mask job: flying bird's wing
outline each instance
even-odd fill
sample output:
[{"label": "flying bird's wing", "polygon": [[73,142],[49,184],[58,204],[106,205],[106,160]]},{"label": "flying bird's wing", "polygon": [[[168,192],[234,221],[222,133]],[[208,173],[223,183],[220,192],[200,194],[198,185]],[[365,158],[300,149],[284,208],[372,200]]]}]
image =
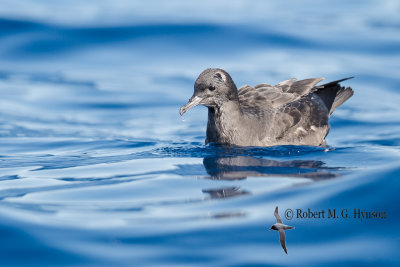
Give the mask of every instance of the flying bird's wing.
[{"label": "flying bird's wing", "polygon": [[285,240],[285,234],[284,230],[280,229],[279,232],[279,236],[281,245],[286,254],[288,254],[287,252]]},{"label": "flying bird's wing", "polygon": [[248,110],[257,109],[265,110],[271,108],[278,108],[286,104],[297,100],[304,96],[309,94],[315,91],[314,86],[324,78],[314,78],[297,81],[293,78],[279,83],[274,86],[267,84],[259,84],[254,87],[247,85],[242,86],[238,91],[239,101],[242,107],[243,108]]},{"label": "flying bird's wing", "polygon": [[279,223],[283,224],[282,219],[279,214],[278,211],[278,207],[277,205],[274,213],[274,214],[276,218],[277,223]]}]

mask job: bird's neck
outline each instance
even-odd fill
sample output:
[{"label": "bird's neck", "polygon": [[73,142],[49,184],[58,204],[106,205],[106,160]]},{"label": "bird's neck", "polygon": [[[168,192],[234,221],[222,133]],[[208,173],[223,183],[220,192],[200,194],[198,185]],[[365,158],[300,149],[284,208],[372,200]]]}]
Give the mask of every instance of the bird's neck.
[{"label": "bird's neck", "polygon": [[238,137],[237,132],[241,129],[238,129],[239,122],[242,120],[243,114],[238,101],[232,100],[224,102],[223,104],[214,107],[208,107],[208,117],[207,134],[206,143],[214,142],[231,144],[234,143],[239,143],[234,139]]}]

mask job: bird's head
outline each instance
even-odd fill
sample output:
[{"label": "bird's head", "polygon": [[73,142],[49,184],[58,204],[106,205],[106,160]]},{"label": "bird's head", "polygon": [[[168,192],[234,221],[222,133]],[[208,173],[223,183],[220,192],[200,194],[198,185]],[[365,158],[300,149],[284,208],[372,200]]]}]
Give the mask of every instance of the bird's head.
[{"label": "bird's head", "polygon": [[274,225],[272,225],[269,230],[278,230],[276,226]]},{"label": "bird's head", "polygon": [[237,90],[236,86],[233,81],[229,74],[225,71],[221,69],[215,68],[210,68],[205,70],[200,74],[195,83],[193,96],[189,99],[188,103],[180,108],[180,115],[182,115],[188,110],[198,105],[202,105],[213,108],[221,106],[225,102],[238,99]]}]

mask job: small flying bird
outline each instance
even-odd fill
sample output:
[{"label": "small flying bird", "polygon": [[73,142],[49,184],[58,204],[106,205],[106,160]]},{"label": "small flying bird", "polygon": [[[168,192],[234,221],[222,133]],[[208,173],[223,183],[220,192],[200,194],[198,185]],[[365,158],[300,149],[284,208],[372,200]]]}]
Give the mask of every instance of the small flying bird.
[{"label": "small flying bird", "polygon": [[216,68],[210,68],[203,71],[195,82],[193,95],[186,104],[180,108],[180,116],[188,110],[198,105],[202,105],[208,107],[208,119],[205,144],[214,143],[242,146],[260,146],[295,145],[326,146],[325,140],[330,128],[328,121],[333,111],[353,95],[353,90],[349,87],[341,87],[339,83],[352,77],[335,81],[321,85],[317,85],[324,78],[314,78],[302,80],[290,79],[279,83],[273,86],[265,83],[254,86],[244,85],[238,90],[230,75],[226,71]]},{"label": "small flying bird", "polygon": [[269,230],[274,230],[279,232],[279,236],[281,245],[286,254],[288,254],[287,251],[285,239],[285,230],[294,229],[294,227],[283,224],[282,219],[279,214],[278,211],[278,207],[277,205],[274,214],[276,218],[276,222],[274,225],[273,224]]}]

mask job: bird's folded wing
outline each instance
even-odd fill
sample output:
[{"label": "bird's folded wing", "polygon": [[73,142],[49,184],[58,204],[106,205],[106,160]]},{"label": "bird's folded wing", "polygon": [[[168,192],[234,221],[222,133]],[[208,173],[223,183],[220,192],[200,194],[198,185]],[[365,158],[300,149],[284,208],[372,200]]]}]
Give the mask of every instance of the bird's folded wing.
[{"label": "bird's folded wing", "polygon": [[246,85],[242,86],[238,91],[239,101],[243,109],[251,109],[255,108],[260,109],[278,108],[288,103],[295,101],[299,99],[303,96],[307,95],[313,92],[313,89],[317,83],[324,79],[322,78],[315,78],[297,81],[294,78],[281,82],[274,86],[267,84],[260,84],[253,87]]},{"label": "bird's folded wing", "polygon": [[285,234],[284,230],[280,229],[282,230],[279,230],[279,236],[281,245],[286,254],[287,254],[287,252],[285,240]]}]

